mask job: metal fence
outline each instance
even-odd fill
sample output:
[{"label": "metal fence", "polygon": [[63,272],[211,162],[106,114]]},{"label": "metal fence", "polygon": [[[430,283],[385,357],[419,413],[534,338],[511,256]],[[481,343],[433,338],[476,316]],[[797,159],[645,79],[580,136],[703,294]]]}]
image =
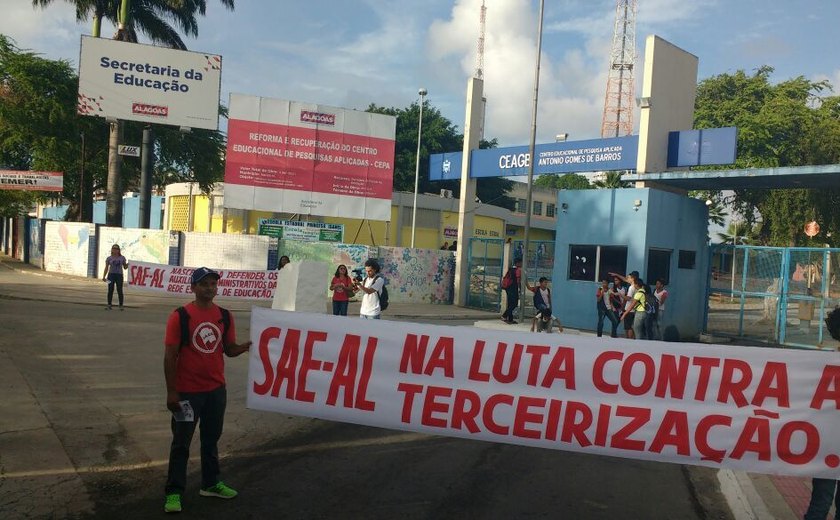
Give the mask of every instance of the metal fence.
[{"label": "metal fence", "polygon": [[840,268],[840,249],[818,248],[781,248],[750,246],[713,245],[711,253],[712,260],[707,292],[708,302],[705,331],[712,334],[742,337],[777,344],[805,348],[823,348],[836,349],[840,344],[828,335],[824,322],[825,315],[837,305],[840,294],[840,280],[836,274]]},{"label": "metal fence", "polygon": [[[468,258],[470,278],[470,287],[467,300],[467,306],[501,313],[502,297],[501,280],[509,266],[504,265],[506,243],[504,239],[471,238]],[[545,277],[551,280],[554,263],[554,241],[529,241],[528,254],[523,256],[524,241],[512,241],[509,246],[511,249],[509,254],[510,262],[515,258],[522,258],[529,281],[533,286],[540,277]],[[533,316],[533,305],[531,297],[526,299],[524,308],[526,315]]]}]

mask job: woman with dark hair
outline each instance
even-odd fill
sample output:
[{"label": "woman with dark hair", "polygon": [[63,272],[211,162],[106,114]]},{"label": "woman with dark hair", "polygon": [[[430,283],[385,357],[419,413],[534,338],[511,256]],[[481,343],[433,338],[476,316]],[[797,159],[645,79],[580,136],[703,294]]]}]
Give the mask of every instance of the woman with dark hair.
[{"label": "woman with dark hair", "polygon": [[642,279],[634,275],[632,279],[633,286],[635,290],[627,308],[622,316],[622,320],[626,318],[629,314],[634,313],[632,327],[634,339],[646,339],[646,328],[645,330],[646,317],[645,306],[647,294],[645,289],[646,285]]},{"label": "woman with dark hair", "polygon": [[105,266],[102,279],[108,283],[107,302],[106,310],[111,310],[114,290],[116,287],[120,311],[124,310],[123,278],[123,270],[128,268],[127,259],[121,255],[120,245],[114,244],[111,249],[111,254],[105,260]]},{"label": "woman with dark hair", "polygon": [[333,307],[333,315],[347,316],[349,300],[354,294],[353,290],[354,282],[348,274],[347,266],[341,263],[337,268],[330,285],[330,290],[333,291],[332,303]]},{"label": "woman with dark hair", "polygon": [[286,255],[284,255],[280,257],[278,264],[278,270],[283,268],[286,264],[290,263],[290,258]]}]

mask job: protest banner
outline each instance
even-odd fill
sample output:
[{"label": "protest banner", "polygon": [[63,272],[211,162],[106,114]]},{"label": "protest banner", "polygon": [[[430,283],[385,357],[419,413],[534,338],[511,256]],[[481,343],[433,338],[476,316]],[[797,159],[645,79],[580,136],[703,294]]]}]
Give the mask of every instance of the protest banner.
[{"label": "protest banner", "polygon": [[542,334],[386,321],[372,321],[252,308],[247,406],[253,409],[439,435],[629,458],[798,476],[840,478],[840,437],[836,432],[840,395],[840,354],[761,348],[604,339],[564,334]]},{"label": "protest banner", "polygon": [[[195,268],[141,262],[129,262],[127,281],[128,286],[136,288],[171,294],[192,294],[190,279]],[[220,275],[218,286],[218,296],[225,297],[254,299],[259,300],[273,300],[276,287],[277,271],[271,270],[262,271],[217,269]]]}]

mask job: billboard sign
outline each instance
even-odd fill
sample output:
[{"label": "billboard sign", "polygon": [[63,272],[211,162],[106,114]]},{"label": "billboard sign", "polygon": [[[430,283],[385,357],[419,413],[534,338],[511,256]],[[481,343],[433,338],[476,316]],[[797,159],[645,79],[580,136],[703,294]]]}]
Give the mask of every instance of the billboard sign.
[{"label": "billboard sign", "polygon": [[19,190],[52,191],[59,192],[63,190],[63,172],[33,171],[0,170],[0,190]]},{"label": "billboard sign", "polygon": [[[537,161],[534,166],[534,175],[561,173],[622,170],[634,170],[636,166],[638,146],[638,136],[626,136],[622,137],[541,144],[536,145],[535,150]],[[523,176],[528,174],[530,159],[528,145],[504,148],[472,150],[469,178]],[[462,153],[456,153],[435,154],[430,157],[430,180],[460,180]]]},{"label": "billboard sign", "polygon": [[310,242],[334,242],[339,243],[343,242],[344,234],[344,225],[319,222],[293,221],[289,220],[267,219],[259,219],[258,234],[274,237],[278,239],[287,239]]},{"label": "billboard sign", "polygon": [[669,136],[667,166],[671,168],[676,167],[685,167],[705,165],[721,165],[734,163],[736,159],[737,143],[737,127],[732,127],[670,132]]},{"label": "billboard sign", "polygon": [[179,126],[217,130],[222,60],[219,55],[185,51],[99,38],[82,36],[81,43],[78,102],[78,114]]},{"label": "billboard sign", "polygon": [[225,206],[231,208],[388,221],[391,215],[396,117],[328,106],[244,95],[232,94],[230,100],[224,191]]}]

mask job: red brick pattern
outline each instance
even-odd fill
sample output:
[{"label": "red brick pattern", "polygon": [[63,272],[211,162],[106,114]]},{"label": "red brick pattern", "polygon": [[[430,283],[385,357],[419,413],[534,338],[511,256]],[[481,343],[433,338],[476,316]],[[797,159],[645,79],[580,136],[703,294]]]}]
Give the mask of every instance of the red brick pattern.
[{"label": "red brick pattern", "polygon": [[802,518],[809,504],[811,491],[810,479],[771,475],[770,478],[774,485],[798,518]]}]

